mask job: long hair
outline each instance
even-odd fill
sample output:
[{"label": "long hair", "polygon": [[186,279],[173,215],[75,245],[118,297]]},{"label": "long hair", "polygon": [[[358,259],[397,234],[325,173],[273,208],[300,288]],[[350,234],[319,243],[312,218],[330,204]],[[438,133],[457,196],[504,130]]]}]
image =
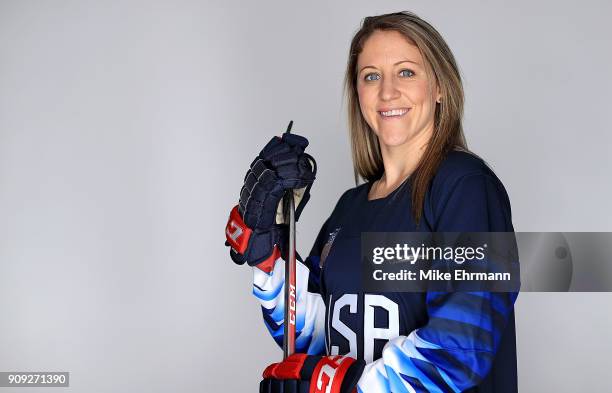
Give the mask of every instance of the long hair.
[{"label": "long hair", "polygon": [[438,84],[441,97],[435,108],[433,134],[416,168],[412,174],[412,213],[417,225],[422,216],[425,195],[431,181],[444,157],[453,149],[468,151],[462,127],[464,96],[460,73],[451,50],[436,29],[427,22],[410,12],[400,12],[376,16],[366,17],[351,42],[344,82],[344,92],[347,101],[348,117],[355,181],[357,185],[360,177],[369,182],[380,178],[384,171],[382,156],[378,139],[365,120],[360,109],[357,87],[357,62],[366,40],[377,30],[400,32],[409,42],[417,46],[424,60],[431,88]]}]

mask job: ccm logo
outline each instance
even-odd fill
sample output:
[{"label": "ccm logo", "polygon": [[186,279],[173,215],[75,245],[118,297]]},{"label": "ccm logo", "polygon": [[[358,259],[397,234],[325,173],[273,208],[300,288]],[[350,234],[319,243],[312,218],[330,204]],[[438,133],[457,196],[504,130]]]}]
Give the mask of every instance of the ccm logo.
[{"label": "ccm logo", "polygon": [[[335,356],[330,356],[322,358],[319,364],[320,368],[317,377],[314,390],[310,393],[331,393],[334,379],[341,365],[346,361],[352,359],[348,357],[337,355]],[[335,388],[339,391],[339,386]]]},{"label": "ccm logo", "polygon": [[289,296],[289,307],[290,309],[289,322],[291,325],[295,325],[296,321],[296,297],[295,288],[294,284],[289,286],[290,291]]}]

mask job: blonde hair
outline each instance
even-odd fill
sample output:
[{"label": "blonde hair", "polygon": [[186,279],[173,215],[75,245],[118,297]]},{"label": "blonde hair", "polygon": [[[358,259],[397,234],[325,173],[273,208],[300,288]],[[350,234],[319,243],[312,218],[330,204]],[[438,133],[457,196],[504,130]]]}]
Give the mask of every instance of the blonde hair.
[{"label": "blonde hair", "polygon": [[350,135],[355,181],[357,185],[360,176],[363,180],[372,181],[380,178],[384,172],[383,161],[377,136],[370,128],[361,113],[357,88],[357,61],[366,40],[377,30],[399,32],[409,41],[418,47],[424,60],[431,87],[438,85],[441,97],[435,109],[433,134],[415,170],[412,174],[412,213],[417,224],[422,216],[424,198],[430,183],[443,159],[451,149],[468,150],[462,128],[462,120],[464,97],[460,74],[453,55],[447,44],[434,27],[411,12],[399,12],[365,18],[351,42],[344,82],[344,92],[346,96],[348,113],[348,123]]}]

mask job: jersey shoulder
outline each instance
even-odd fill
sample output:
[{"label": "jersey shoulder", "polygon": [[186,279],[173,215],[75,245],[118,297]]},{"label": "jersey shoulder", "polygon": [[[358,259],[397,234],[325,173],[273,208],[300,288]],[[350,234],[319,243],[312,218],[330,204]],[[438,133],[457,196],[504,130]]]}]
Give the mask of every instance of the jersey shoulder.
[{"label": "jersey shoulder", "polygon": [[495,176],[493,172],[482,158],[471,152],[460,150],[451,150],[441,163],[433,180],[441,183],[459,179],[465,176],[482,174],[480,175]]},{"label": "jersey shoulder", "polygon": [[339,198],[333,211],[332,216],[337,216],[342,214],[346,211],[355,208],[355,203],[362,199],[365,192],[367,195],[367,183],[363,183],[347,190],[343,192]]},{"label": "jersey shoulder", "polygon": [[[426,198],[426,211],[433,219],[439,212],[440,208],[445,205],[454,193],[469,191],[463,197],[477,201],[480,194],[493,192],[506,209],[510,210],[510,204],[507,192],[501,181],[484,160],[475,154],[470,152],[459,150],[452,150],[441,163],[433,179]],[[466,185],[470,185],[470,189],[466,190]]]},{"label": "jersey shoulder", "polygon": [[501,182],[493,171],[482,158],[471,152],[459,150],[454,150],[449,152],[438,168],[436,173],[432,180],[431,189],[432,194],[444,194],[452,191],[452,188],[458,184],[462,180],[468,177],[475,176],[482,176],[495,183],[501,186]]}]

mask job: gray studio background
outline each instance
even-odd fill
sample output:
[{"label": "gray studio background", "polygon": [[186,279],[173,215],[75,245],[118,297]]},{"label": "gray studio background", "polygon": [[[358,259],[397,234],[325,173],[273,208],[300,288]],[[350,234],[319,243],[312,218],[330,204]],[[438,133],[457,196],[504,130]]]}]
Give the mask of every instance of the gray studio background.
[{"label": "gray studio background", "polygon": [[[364,16],[405,9],[415,11],[439,29],[455,53],[463,73],[467,98],[465,128],[470,147],[488,160],[509,191],[516,231],[612,231],[610,203],[612,166],[609,99],[612,77],[610,6],[607,2],[570,2],[390,1],[312,2],[0,1],[0,371],[70,371],[72,387],[55,390],[81,392],[255,392],[263,367],[282,356],[265,329],[251,291],[251,269],[233,265],[223,244],[227,214],[236,201],[247,165],[272,134],[280,134],[292,118],[295,131],[311,139],[310,151],[319,162],[319,175],[298,230],[298,250],[305,254],[342,191],[354,186],[341,89],[349,41]],[[609,293],[524,293],[516,304],[520,388],[522,392],[604,391],[609,373],[606,363],[612,348]],[[37,389],[14,389],[24,393]]]}]

